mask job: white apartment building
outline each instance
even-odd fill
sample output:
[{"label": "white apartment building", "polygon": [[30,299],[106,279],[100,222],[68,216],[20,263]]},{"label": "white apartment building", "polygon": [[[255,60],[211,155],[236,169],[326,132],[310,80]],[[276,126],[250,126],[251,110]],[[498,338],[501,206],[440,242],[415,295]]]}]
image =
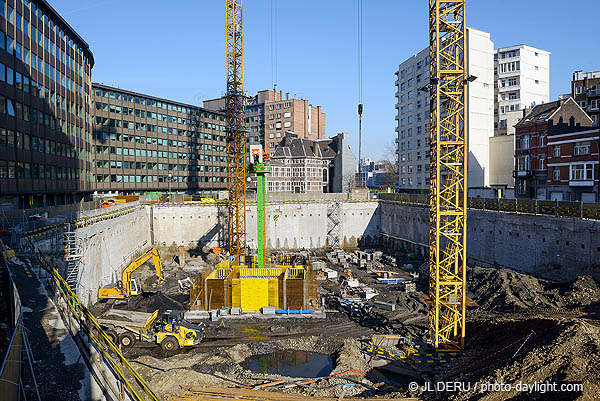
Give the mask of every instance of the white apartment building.
[{"label": "white apartment building", "polygon": [[[397,138],[399,189],[421,191],[425,191],[429,189],[429,100],[429,48],[427,47],[399,65],[396,82]],[[468,74],[477,77],[468,87],[468,139],[467,144],[469,153],[467,183],[468,187],[481,187],[489,185],[489,139],[494,133],[494,72],[493,67],[494,48],[489,33],[472,28],[467,28],[467,64]]]},{"label": "white apartment building", "polygon": [[550,52],[522,44],[497,49],[494,53],[495,103],[494,111],[495,115],[494,119],[495,135],[514,135],[514,126],[523,115],[522,109],[549,102],[549,64]]}]

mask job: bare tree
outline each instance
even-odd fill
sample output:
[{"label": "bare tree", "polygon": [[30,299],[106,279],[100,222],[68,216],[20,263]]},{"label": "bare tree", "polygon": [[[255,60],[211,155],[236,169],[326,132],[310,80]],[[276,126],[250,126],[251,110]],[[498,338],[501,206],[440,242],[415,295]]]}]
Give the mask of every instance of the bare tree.
[{"label": "bare tree", "polygon": [[383,159],[385,171],[385,178],[386,182],[390,185],[396,186],[398,183],[398,156],[397,147],[395,141],[391,141],[386,144],[384,152]]},{"label": "bare tree", "polygon": [[349,172],[347,172],[342,178],[342,192],[346,192],[350,189],[355,187],[356,181],[356,175],[357,173],[353,171]]}]

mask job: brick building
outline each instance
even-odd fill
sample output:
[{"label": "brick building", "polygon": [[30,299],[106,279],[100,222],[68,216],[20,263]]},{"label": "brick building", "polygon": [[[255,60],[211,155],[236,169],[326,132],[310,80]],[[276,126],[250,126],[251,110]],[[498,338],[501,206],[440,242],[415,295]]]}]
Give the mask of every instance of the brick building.
[{"label": "brick building", "polygon": [[599,127],[591,127],[591,122],[585,125],[574,123],[574,117],[568,123],[564,122],[552,125],[548,133],[548,158],[547,163],[548,171],[547,188],[548,200],[564,200],[590,202],[598,202],[599,156],[598,150],[599,138]]},{"label": "brick building", "polygon": [[590,72],[577,71],[573,73],[572,88],[571,95],[580,106],[582,109],[586,111],[592,120],[594,126],[598,126],[600,118],[600,71]]},{"label": "brick building", "polygon": [[[305,99],[297,99],[295,95],[291,98],[289,92],[284,94],[276,88],[272,89],[259,91],[255,96],[246,97],[246,127],[248,131],[247,144],[260,143],[272,151],[283,138],[286,131],[292,131],[301,138],[312,140],[322,139],[326,137],[325,113],[322,112],[321,106],[314,106]],[[225,98],[221,98],[206,100],[202,103],[206,109],[218,111],[225,111]]]},{"label": "brick building", "polygon": [[564,124],[568,121],[572,126],[591,126],[591,119],[571,97],[536,106],[527,113],[515,126],[515,173],[514,171],[516,195],[519,198],[547,199],[548,161],[548,135],[553,126]]}]

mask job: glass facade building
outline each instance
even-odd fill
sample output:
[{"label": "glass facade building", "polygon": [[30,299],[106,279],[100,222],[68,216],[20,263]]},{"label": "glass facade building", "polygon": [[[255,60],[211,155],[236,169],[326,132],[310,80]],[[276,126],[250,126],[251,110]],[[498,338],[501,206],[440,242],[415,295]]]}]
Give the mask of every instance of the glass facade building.
[{"label": "glass facade building", "polygon": [[32,207],[71,203],[82,199],[92,192],[92,162],[91,71],[94,61],[88,45],[58,14],[45,0],[0,0],[0,204],[10,204],[14,207]]},{"label": "glass facade building", "polygon": [[136,194],[153,191],[168,191],[193,194],[204,191],[223,190],[227,188],[225,114],[181,103],[94,83],[93,88],[93,108],[94,126],[93,130],[94,172],[94,187],[99,192],[118,191],[125,194]]}]

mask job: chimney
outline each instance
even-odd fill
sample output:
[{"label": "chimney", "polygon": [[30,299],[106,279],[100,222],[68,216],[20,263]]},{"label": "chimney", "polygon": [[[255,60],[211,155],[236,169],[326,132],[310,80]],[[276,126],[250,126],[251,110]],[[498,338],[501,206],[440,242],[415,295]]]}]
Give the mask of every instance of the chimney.
[{"label": "chimney", "polygon": [[286,92],[286,100],[289,100],[289,97],[290,93],[288,92]]}]

